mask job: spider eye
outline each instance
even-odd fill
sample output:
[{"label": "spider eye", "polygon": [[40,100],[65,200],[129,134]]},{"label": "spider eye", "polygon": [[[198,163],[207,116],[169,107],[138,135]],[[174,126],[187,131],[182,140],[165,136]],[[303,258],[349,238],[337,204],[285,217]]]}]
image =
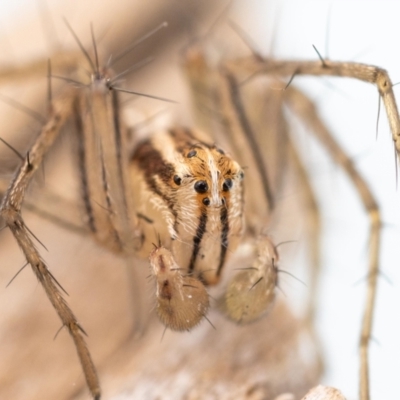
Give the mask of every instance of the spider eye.
[{"label": "spider eye", "polygon": [[232,179],[228,178],[228,180],[227,178],[223,184],[223,191],[228,191],[232,188],[233,184],[233,183]]},{"label": "spider eye", "polygon": [[207,206],[210,205],[210,199],[206,197],[207,198],[205,198],[202,200],[203,204]]},{"label": "spider eye", "polygon": [[187,158],[191,158],[197,155],[197,151],[193,150],[192,150],[187,154]]},{"label": "spider eye", "polygon": [[178,175],[175,175],[173,178],[174,182],[176,185],[180,185],[182,180]]},{"label": "spider eye", "polygon": [[208,185],[206,181],[200,180],[195,183],[194,188],[195,189],[197,193],[206,193],[208,190]]}]

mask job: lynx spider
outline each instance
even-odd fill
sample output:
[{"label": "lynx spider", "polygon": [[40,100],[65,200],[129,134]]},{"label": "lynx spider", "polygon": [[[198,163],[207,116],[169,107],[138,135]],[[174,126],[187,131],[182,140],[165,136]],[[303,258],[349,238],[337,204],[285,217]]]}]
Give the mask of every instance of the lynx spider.
[{"label": "lynx spider", "polygon": [[[84,325],[84,323],[86,321],[82,321]],[[93,334],[92,333],[92,335],[93,335]]]}]

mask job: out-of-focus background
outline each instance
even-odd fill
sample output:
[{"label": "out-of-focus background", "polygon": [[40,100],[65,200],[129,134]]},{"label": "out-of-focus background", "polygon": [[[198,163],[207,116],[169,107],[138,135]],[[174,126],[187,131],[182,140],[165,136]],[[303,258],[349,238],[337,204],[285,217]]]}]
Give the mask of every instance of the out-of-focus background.
[{"label": "out-of-focus background", "polygon": [[[345,79],[296,78],[294,82],[304,89],[317,104],[322,116],[367,179],[381,206],[384,220],[381,262],[382,276],[380,280],[372,346],[371,371],[372,399],[391,398],[397,391],[398,372],[400,368],[400,327],[397,308],[400,304],[399,244],[400,201],[396,186],[394,154],[384,109],[381,107],[377,139],[376,126],[378,110],[378,93],[373,86]],[[358,340],[364,296],[368,243],[368,221],[356,196],[348,181],[338,167],[329,162],[327,154],[300,132],[300,145],[305,151],[307,165],[321,205],[324,226],[323,243],[323,273],[319,301],[318,327],[328,362],[324,383],[340,388],[349,400],[357,398]],[[390,72],[393,82],[400,82],[400,60],[398,48],[400,4],[394,1],[334,1],[309,0],[233,1],[231,15],[254,41],[262,55],[291,59],[317,59],[313,44],[323,56],[335,60],[364,62],[381,66]],[[21,64],[39,49],[45,55],[51,43],[45,43],[50,33],[40,33],[39,14],[34,2],[15,1],[0,3],[1,64]],[[86,32],[90,22],[102,27],[106,38],[125,24],[112,17],[124,14],[118,1],[107,5],[109,11],[104,19],[104,5],[94,6],[83,4],[73,10],[51,1],[50,8],[61,41],[68,35],[59,15],[65,15],[79,33]],[[0,301],[10,302],[9,312],[41,291],[32,278],[32,292],[21,295],[18,291],[18,280],[9,288],[0,290]],[[174,98],[167,85],[163,86],[161,77],[139,88],[151,93]],[[290,299],[292,291],[305,291],[303,287],[286,277],[283,284],[286,296]],[[8,282],[12,268],[8,267],[7,274],[0,271],[2,285]],[[223,6],[222,2],[211,14],[217,16]],[[24,32],[15,42],[14,32]],[[160,56],[177,60],[172,53]],[[15,336],[18,338],[20,326],[15,325]],[[161,22],[155,11],[154,24]],[[132,21],[138,22],[137,15],[132,15]],[[142,12],[147,7],[141,6],[137,12]],[[177,67],[172,64],[167,64],[170,69]],[[198,26],[204,31],[206,27]]]}]

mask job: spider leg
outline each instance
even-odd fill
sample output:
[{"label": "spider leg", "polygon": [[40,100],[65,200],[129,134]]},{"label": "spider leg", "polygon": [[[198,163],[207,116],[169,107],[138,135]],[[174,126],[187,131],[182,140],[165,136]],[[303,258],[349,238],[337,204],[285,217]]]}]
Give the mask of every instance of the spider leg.
[{"label": "spider leg", "polygon": [[311,128],[312,132],[325,147],[337,164],[341,166],[352,182],[361,200],[370,220],[369,255],[368,280],[367,299],[366,298],[360,341],[360,399],[369,399],[369,366],[368,362],[369,344],[371,337],[374,309],[379,271],[379,255],[382,224],[379,207],[367,183],[357,170],[353,162],[335,140],[327,128],[320,119],[313,103],[300,91],[291,86],[287,90],[287,101],[292,110],[301,117],[302,121]]},{"label": "spider leg", "polygon": [[[294,61],[280,61],[258,57],[249,57],[226,62],[217,72],[209,66],[201,50],[196,48],[189,54],[190,59],[186,66],[192,82],[192,87],[196,104],[203,105],[203,109],[223,110],[222,115],[214,111],[213,119],[228,128],[233,146],[240,155],[246,153],[246,139],[253,155],[261,151],[250,143],[247,115],[241,99],[243,87],[258,76],[290,76],[290,83],[296,75],[331,76],[350,77],[376,85],[385,107],[397,153],[400,154],[400,120],[390,78],[386,71],[374,66],[357,63],[335,62],[328,60],[298,62]],[[359,194],[370,219],[370,256],[368,278],[368,289],[360,345],[361,370],[360,375],[360,395],[362,399],[369,399],[368,356],[368,345],[371,334],[377,280],[381,222],[379,208],[367,184],[357,171],[350,159],[334,140],[319,118],[315,109],[310,100],[290,85],[285,86],[285,100],[294,111],[311,127],[318,138],[327,148],[337,163],[343,167],[355,186]],[[260,220],[264,220],[264,226],[274,208],[274,195],[269,196],[265,189],[264,196],[252,196],[249,202],[253,202],[250,208],[257,210],[256,214]],[[257,162],[260,157],[254,156],[257,165],[252,165],[251,176],[257,169],[264,189],[269,186],[268,176],[263,169],[268,167]],[[306,177],[301,177],[310,209],[315,209],[315,203],[310,190],[306,188]],[[313,221],[310,228],[314,233],[318,231],[318,217],[315,211],[310,214]],[[267,199],[267,209],[261,210],[254,197]],[[293,161],[297,165],[300,175],[304,175],[299,160],[291,149]],[[317,245],[311,249],[316,266],[318,262]],[[251,192],[255,193],[257,186],[251,183]],[[207,70],[207,80],[200,76]],[[315,282],[312,282],[311,294],[315,289]],[[314,313],[309,307],[309,317]],[[243,158],[249,160],[248,155]]]},{"label": "spider leg", "polygon": [[21,215],[21,208],[26,190],[35,172],[41,164],[45,155],[51,147],[67,119],[71,115],[74,96],[74,92],[68,92],[63,96],[54,101],[48,121],[43,127],[40,133],[14,177],[0,205],[0,213],[19,245],[37,278],[42,285],[49,299],[62,321],[63,325],[67,327],[74,341],[88,385],[94,398],[100,398],[100,389],[97,374],[83,335],[85,333],[63,297],[59,285],[41,257],[33,242],[32,237]]},{"label": "spider leg", "polygon": [[299,75],[322,76],[347,77],[374,84],[378,90],[384,104],[392,135],[396,150],[399,155],[400,151],[400,119],[396,102],[393,90],[393,85],[387,71],[381,68],[371,65],[352,62],[336,62],[328,60],[312,61],[292,61],[267,59],[263,60],[248,57],[227,63],[226,68],[244,79],[259,74],[272,74],[278,76],[286,76],[293,77]]}]

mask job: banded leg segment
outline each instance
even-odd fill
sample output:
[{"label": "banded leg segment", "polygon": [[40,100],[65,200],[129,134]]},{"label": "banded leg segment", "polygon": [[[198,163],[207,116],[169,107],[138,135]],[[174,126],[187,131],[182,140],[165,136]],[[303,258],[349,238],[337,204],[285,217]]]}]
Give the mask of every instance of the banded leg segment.
[{"label": "banded leg segment", "polygon": [[264,74],[282,77],[294,77],[299,75],[320,76],[345,77],[352,78],[368,83],[372,83],[376,86],[384,104],[391,131],[392,137],[397,153],[400,158],[400,118],[393,90],[393,85],[387,71],[381,68],[371,65],[349,62],[335,62],[328,60],[299,62],[295,61],[264,59],[250,57],[226,63],[225,67],[241,79],[247,79],[254,76]]},{"label": "banded leg segment", "polygon": [[33,235],[25,224],[21,214],[21,208],[26,190],[34,174],[43,161],[44,157],[51,147],[64,124],[72,112],[72,106],[75,95],[74,91],[67,91],[64,95],[53,102],[50,116],[31,149],[28,153],[16,174],[1,203],[0,210],[1,215],[13,234],[37,278],[42,285],[49,299],[62,321],[63,325],[67,327],[74,341],[87,383],[94,398],[100,399],[100,389],[99,382],[95,368],[83,336],[84,331],[64,299],[61,292],[62,289],[43,261],[31,238]]}]

